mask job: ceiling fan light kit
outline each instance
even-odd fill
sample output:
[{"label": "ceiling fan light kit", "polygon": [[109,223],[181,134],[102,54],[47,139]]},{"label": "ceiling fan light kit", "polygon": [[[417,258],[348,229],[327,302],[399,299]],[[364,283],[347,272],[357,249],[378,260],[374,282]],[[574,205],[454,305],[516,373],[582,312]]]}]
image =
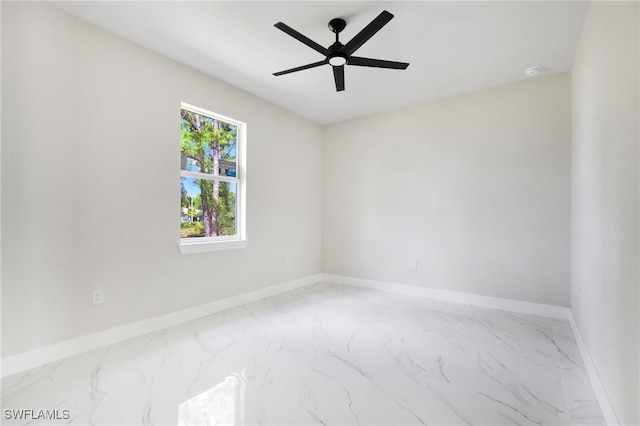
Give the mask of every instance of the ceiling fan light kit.
[{"label": "ceiling fan light kit", "polygon": [[348,63],[347,57],[340,55],[335,55],[328,58],[328,63],[333,66],[342,66]]},{"label": "ceiling fan light kit", "polygon": [[344,66],[346,65],[405,70],[410,63],[383,60],[352,56],[354,52],[358,49],[391,20],[394,15],[385,10],[381,13],[344,46],[339,40],[339,34],[346,26],[346,20],[339,18],[333,18],[328,25],[329,29],[336,34],[336,40],[332,45],[326,48],[310,39],[282,22],[278,22],[274,26],[311,48],[325,56],[324,60],[274,73],[275,77],[328,64],[333,68],[336,91],[341,91],[345,90],[344,77]]}]

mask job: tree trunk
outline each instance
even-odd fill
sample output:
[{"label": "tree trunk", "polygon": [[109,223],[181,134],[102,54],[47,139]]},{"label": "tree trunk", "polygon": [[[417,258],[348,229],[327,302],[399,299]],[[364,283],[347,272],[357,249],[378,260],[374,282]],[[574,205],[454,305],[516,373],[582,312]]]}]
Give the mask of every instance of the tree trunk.
[{"label": "tree trunk", "polygon": [[[215,202],[210,201],[209,192],[207,186],[208,180],[200,180],[201,199],[204,227],[204,236],[210,236],[217,235],[217,229],[214,212],[213,214]],[[200,119],[200,115],[184,111],[183,111],[182,115],[190,124],[193,129],[197,132],[202,132],[202,124]],[[205,162],[206,154],[204,149],[204,145],[201,144],[196,156],[191,158],[198,162],[201,172],[205,173],[210,172],[205,169]],[[217,196],[213,196],[212,199],[217,200]]]},{"label": "tree trunk", "polygon": [[[220,128],[220,124],[219,121],[214,119],[213,122],[214,138],[212,142],[213,168],[213,175],[219,175],[219,166],[220,142],[217,138],[217,133]],[[218,214],[220,209],[219,202],[219,181],[215,180],[213,182],[213,189],[212,194],[214,209],[212,235],[218,236],[220,231],[218,220]]]}]

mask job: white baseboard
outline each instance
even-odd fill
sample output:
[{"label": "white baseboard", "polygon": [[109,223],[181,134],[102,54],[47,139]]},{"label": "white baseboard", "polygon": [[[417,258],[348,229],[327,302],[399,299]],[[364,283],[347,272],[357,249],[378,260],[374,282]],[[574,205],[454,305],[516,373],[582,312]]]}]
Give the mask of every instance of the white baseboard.
[{"label": "white baseboard", "polygon": [[321,274],[323,281],[355,286],[412,296],[423,297],[457,303],[504,310],[514,312],[537,315],[551,318],[571,320],[570,308],[566,307],[507,299],[460,292],[450,291],[389,282],[355,278],[338,275],[326,274]]},{"label": "white baseboard", "polygon": [[69,357],[93,350],[149,333],[194,320],[209,315],[291,290],[306,286],[321,281],[323,274],[316,274],[223,299],[205,304],[136,322],[103,331],[82,336],[51,345],[3,358],[0,362],[0,377],[5,377]]},{"label": "white baseboard", "polygon": [[572,317],[570,321],[574,336],[583,360],[584,365],[599,403],[603,415],[608,426],[617,426],[621,424],[618,419],[611,403],[608,397],[602,382],[588,351],[577,325]]}]

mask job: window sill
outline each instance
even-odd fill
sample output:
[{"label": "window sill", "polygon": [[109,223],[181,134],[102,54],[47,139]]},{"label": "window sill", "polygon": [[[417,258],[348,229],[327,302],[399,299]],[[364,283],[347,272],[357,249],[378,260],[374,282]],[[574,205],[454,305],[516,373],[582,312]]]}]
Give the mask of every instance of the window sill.
[{"label": "window sill", "polygon": [[189,254],[200,253],[224,250],[228,250],[244,248],[248,245],[248,239],[238,239],[236,240],[212,241],[197,241],[193,242],[189,241],[181,241],[178,247],[181,254]]}]

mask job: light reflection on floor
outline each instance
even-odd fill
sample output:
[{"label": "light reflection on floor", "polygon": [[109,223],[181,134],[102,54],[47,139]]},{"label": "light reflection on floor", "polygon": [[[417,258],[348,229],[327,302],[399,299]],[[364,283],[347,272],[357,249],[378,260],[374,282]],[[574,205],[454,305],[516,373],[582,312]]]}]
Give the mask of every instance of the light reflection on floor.
[{"label": "light reflection on floor", "polygon": [[178,410],[178,426],[205,425],[235,426],[244,424],[244,395],[246,387],[246,382],[245,371],[238,373],[233,373],[226,377],[224,381],[180,404]]}]

